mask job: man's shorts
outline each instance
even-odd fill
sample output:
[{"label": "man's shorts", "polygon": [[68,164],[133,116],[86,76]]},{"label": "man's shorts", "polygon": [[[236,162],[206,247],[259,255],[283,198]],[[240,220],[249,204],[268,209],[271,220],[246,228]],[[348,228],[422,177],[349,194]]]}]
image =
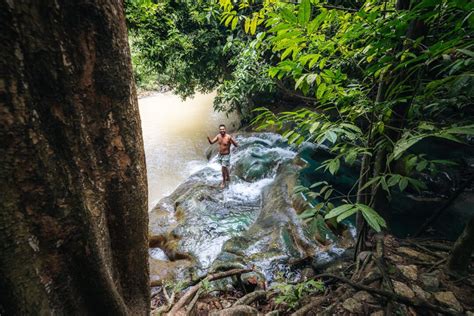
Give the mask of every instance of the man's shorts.
[{"label": "man's shorts", "polygon": [[221,166],[228,167],[230,166],[230,154],[224,155],[218,154],[218,156],[217,160]]}]

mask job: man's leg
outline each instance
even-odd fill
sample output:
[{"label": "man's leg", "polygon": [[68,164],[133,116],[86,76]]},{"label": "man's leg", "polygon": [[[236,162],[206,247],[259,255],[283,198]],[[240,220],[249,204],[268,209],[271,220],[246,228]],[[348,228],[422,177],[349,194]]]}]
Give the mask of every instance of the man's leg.
[{"label": "man's leg", "polygon": [[227,155],[226,158],[224,166],[225,166],[225,171],[226,181],[229,182],[230,182],[230,174],[229,170],[230,166],[230,155]]},{"label": "man's leg", "polygon": [[228,182],[230,182],[230,176],[229,167],[226,166],[225,169],[225,174],[227,183]]},{"label": "man's leg", "polygon": [[224,166],[222,166],[222,182],[220,186],[222,188],[226,187],[225,186],[226,176],[226,167]]},{"label": "man's leg", "polygon": [[230,181],[229,176],[229,170],[227,166],[223,166],[223,175],[225,179],[225,181],[229,182]]}]

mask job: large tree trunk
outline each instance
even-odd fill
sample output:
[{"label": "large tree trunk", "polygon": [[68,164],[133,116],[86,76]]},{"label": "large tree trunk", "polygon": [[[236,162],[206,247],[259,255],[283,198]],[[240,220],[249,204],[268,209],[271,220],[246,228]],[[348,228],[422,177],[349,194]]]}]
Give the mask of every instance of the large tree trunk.
[{"label": "large tree trunk", "polygon": [[0,314],[36,315],[41,314],[82,314],[141,315],[149,313],[149,287],[147,257],[147,211],[146,174],[138,106],[134,89],[122,2],[109,0],[0,0],[0,177]]}]

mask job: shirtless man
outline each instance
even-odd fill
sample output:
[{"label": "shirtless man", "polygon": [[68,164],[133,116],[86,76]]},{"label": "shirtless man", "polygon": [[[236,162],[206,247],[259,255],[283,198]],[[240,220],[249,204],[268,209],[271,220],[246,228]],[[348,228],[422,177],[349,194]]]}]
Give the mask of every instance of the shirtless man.
[{"label": "shirtless man", "polygon": [[237,147],[239,146],[232,137],[232,136],[226,133],[226,128],[224,124],[220,124],[219,127],[219,134],[215,136],[212,140],[207,136],[208,141],[211,145],[218,142],[219,148],[218,161],[222,167],[222,174],[223,180],[221,184],[221,188],[225,188],[226,182],[230,181],[229,171],[230,161],[230,150],[231,144]]}]

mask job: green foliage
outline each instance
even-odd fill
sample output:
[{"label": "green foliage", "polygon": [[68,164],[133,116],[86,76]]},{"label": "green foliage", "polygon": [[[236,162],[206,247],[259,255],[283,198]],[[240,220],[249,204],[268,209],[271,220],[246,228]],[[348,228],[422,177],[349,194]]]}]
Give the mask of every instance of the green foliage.
[{"label": "green foliage", "polygon": [[[311,102],[312,108],[275,114],[264,108],[257,108],[254,124],[264,129],[273,128],[281,130],[290,143],[298,145],[307,140],[328,147],[335,156],[322,164],[320,168],[335,176],[343,163],[352,165],[365,156],[373,162],[364,171],[369,177],[359,179],[362,183],[358,193],[368,196],[367,205],[351,201],[350,197],[340,196],[349,203],[325,212],[326,217],[340,221],[355,213],[361,214],[375,231],[387,226],[373,208],[375,193],[383,190],[389,197],[393,190],[414,190],[420,192],[427,187],[416,176],[424,172],[435,173],[440,166],[452,166],[454,162],[427,158],[423,153],[415,154],[411,151],[417,143],[432,138],[440,138],[462,143],[473,134],[474,44],[470,36],[474,27],[473,3],[469,1],[422,0],[403,10],[397,9],[396,1],[384,2],[368,0],[353,4],[345,1],[340,7],[326,1],[312,0],[295,2],[267,0],[262,3],[250,0],[232,2],[228,0],[219,2],[224,14],[233,10],[233,18],[244,22],[243,30],[249,34],[266,34],[262,44],[271,62],[267,75],[277,82],[285,82]],[[328,202],[333,192],[327,187],[324,192],[306,191],[304,195]],[[319,218],[322,208],[311,207],[301,215],[306,219]],[[393,170],[394,165],[404,162],[405,170]],[[256,29],[246,25],[247,21],[256,21]]]},{"label": "green foliage", "polygon": [[246,120],[251,118],[254,105],[252,99],[263,94],[271,94],[275,92],[275,84],[267,75],[269,66],[261,56],[260,57],[256,48],[260,46],[261,36],[251,42],[243,41],[238,38],[228,37],[226,50],[229,50],[232,57],[227,64],[233,68],[232,74],[223,80],[217,91],[217,95],[214,101],[214,108],[219,111],[229,112],[236,111],[240,112],[242,119]]},{"label": "green foliage", "polygon": [[294,284],[279,283],[274,286],[278,293],[278,294],[275,298],[275,303],[280,304],[284,303],[291,309],[296,308],[299,304],[302,298],[313,293],[320,292],[324,290],[324,283],[321,281],[312,280],[308,280],[300,283]]},{"label": "green foliage", "polygon": [[131,57],[132,58],[133,70],[135,81],[138,88],[139,89],[146,91],[158,90],[157,79],[158,75],[154,69],[147,63],[146,63],[144,58],[136,48],[133,42],[133,37],[130,37]]},{"label": "green foliage", "polygon": [[186,281],[184,280],[175,281],[165,280],[163,284],[163,285],[167,290],[168,292],[173,293],[179,293],[184,290],[186,285]]},{"label": "green foliage", "polygon": [[201,290],[205,293],[209,293],[211,290],[211,285],[210,281],[206,278],[201,281]]},{"label": "green foliage", "polygon": [[[373,0],[333,2],[318,0],[285,1],[281,0],[157,1],[147,0],[126,0],[126,14],[130,31],[136,81],[144,87],[155,79],[159,85],[166,85],[182,96],[187,97],[198,91],[206,92],[217,89],[215,108],[222,111],[239,111],[244,119],[256,116],[253,123],[263,129],[278,129],[295,147],[306,141],[328,147],[333,156],[319,167],[333,176],[338,176],[342,165],[358,166],[362,157],[370,161],[360,180],[358,195],[366,197],[365,206],[352,195],[337,191],[329,184],[319,184],[301,191],[310,206],[301,216],[312,227],[320,227],[325,217],[333,221],[342,220],[353,214],[361,214],[376,231],[387,226],[376,212],[375,197],[379,191],[390,197],[393,191],[421,194],[426,188],[419,174],[433,174],[442,169],[454,166],[454,162],[437,159],[415,150],[419,143],[436,138],[463,143],[474,134],[473,103],[474,83],[473,2],[466,0],[422,0],[415,2],[399,0],[381,2]],[[298,101],[299,109],[274,113],[263,107],[276,100],[277,92]],[[334,204],[353,205],[336,217]]]},{"label": "green foliage", "polygon": [[337,222],[341,222],[341,221],[358,212],[360,212],[371,228],[373,228],[376,232],[380,232],[382,228],[386,228],[386,223],[384,219],[374,210],[370,207],[363,204],[358,203],[354,204],[345,204],[335,208],[330,211],[325,217],[327,219],[332,218],[336,218]]},{"label": "green foliage", "polygon": [[209,92],[215,89],[224,75],[223,71],[228,57],[224,51],[224,46],[229,32],[223,27],[219,25],[216,9],[212,2],[204,1],[174,1],[168,0],[156,2],[151,0],[126,0],[125,5],[127,22],[132,40],[132,50],[138,52],[133,60],[137,79],[140,83],[140,75],[144,73],[142,68],[151,69],[156,76],[156,84],[166,86],[184,98],[193,95],[196,91]]}]

